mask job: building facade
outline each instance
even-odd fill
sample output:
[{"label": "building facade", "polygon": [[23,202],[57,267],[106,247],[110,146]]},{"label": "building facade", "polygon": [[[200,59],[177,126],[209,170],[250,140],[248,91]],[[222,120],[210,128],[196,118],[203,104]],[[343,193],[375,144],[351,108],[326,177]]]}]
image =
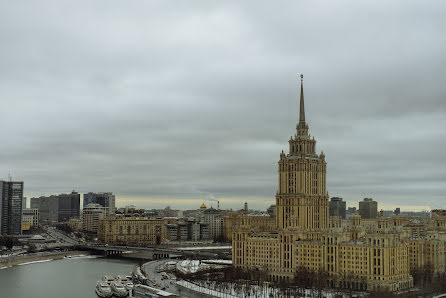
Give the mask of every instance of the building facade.
[{"label": "building facade", "polygon": [[80,194],[74,191],[69,194],[52,195],[47,197],[43,196],[36,198],[31,198],[31,208],[39,210],[39,216],[41,221],[54,222],[68,222],[71,217],[80,217]]},{"label": "building facade", "polygon": [[22,231],[22,211],[23,187],[24,185],[22,181],[4,181],[0,180],[0,235],[21,235]]},{"label": "building facade", "polygon": [[106,216],[108,212],[108,207],[104,207],[98,204],[97,204],[91,203],[93,204],[89,204],[83,208],[82,217],[82,227],[84,231],[92,233],[97,233],[98,231],[99,224],[100,220],[104,219]]},{"label": "building facade", "polygon": [[377,217],[378,213],[378,203],[371,198],[364,198],[364,200],[359,202],[359,213],[363,219],[372,219]]},{"label": "building facade", "polygon": [[165,224],[165,220],[161,219],[143,218],[134,218],[124,217],[110,216],[101,220],[100,219],[98,230],[98,238],[103,242],[108,243],[130,245],[159,245],[164,243],[166,238]]},{"label": "building facade", "polygon": [[342,218],[342,219],[346,219],[346,202],[342,200],[342,198],[337,197],[333,197],[330,199],[329,206],[329,215],[332,216],[338,216]]},{"label": "building facade", "polygon": [[83,207],[85,208],[87,205],[92,204],[98,204],[102,206],[107,208],[107,215],[110,215],[115,213],[115,196],[112,192],[94,193],[90,192],[88,193],[83,195]]},{"label": "building facade", "polygon": [[203,212],[203,218],[202,222],[208,225],[209,237],[210,239],[215,240],[221,237],[222,237],[223,227],[223,218],[220,213],[220,210],[212,208],[206,209]]},{"label": "building facade", "polygon": [[39,225],[39,214],[38,209],[26,208],[22,210],[22,230],[28,230],[33,227],[38,227]]},{"label": "building facade", "polygon": [[396,215],[391,218],[377,217],[377,203],[368,199],[360,203],[365,219],[355,212],[345,221],[338,215],[330,217],[328,195],[326,188],[326,163],[324,153],[316,154],[316,140],[310,137],[305,119],[303,85],[301,85],[299,121],[296,128],[296,134],[289,139],[289,153],[281,152],[278,164],[279,183],[276,198],[276,218],[274,230],[269,227],[259,227],[257,222],[241,221],[243,223],[232,228],[232,254],[234,266],[249,269],[265,270],[273,281],[290,281],[303,269],[326,274],[326,286],[362,290],[386,289],[392,291],[406,290],[413,286],[413,279],[410,273],[410,269],[428,264],[434,268],[435,272],[444,272],[446,221],[439,217],[424,224],[421,238],[415,239],[410,220]]}]

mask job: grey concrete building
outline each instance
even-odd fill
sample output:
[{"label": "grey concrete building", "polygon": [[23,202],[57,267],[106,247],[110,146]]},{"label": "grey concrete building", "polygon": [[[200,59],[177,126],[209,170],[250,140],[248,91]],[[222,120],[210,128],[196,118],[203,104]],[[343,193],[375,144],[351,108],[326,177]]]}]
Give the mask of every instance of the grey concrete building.
[{"label": "grey concrete building", "polygon": [[364,200],[359,202],[359,213],[362,219],[372,219],[377,217],[378,213],[378,203],[371,198],[364,198]]},{"label": "grey concrete building", "polygon": [[108,192],[96,193],[90,192],[88,193],[83,195],[83,206],[84,208],[88,205],[91,204],[98,204],[104,207],[108,207],[107,215],[116,213],[115,212],[115,194],[114,196],[112,192]]},{"label": "grey concrete building", "polygon": [[23,189],[23,185],[24,185],[22,181],[4,181],[0,180],[0,234],[15,235],[20,235],[22,231],[22,209]]},{"label": "grey concrete building", "polygon": [[210,239],[216,240],[222,236],[223,228],[223,219],[221,215],[219,210],[212,208],[210,208],[203,211],[203,220],[202,222],[208,225],[208,227],[209,235]]},{"label": "grey concrete building", "polygon": [[346,202],[342,200],[342,198],[337,197],[333,197],[330,199],[329,206],[329,216],[339,216],[343,219],[346,219]]},{"label": "grey concrete building", "polygon": [[80,217],[80,194],[74,191],[69,194],[54,195],[46,197],[31,198],[31,208],[37,208],[39,211],[39,216],[41,221],[58,222],[67,222],[71,217]]}]

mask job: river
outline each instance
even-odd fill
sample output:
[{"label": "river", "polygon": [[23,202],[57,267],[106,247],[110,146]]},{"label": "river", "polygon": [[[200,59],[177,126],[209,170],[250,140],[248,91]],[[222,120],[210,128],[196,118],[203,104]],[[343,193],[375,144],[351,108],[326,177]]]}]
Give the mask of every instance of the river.
[{"label": "river", "polygon": [[86,257],[77,257],[45,262],[41,262],[22,265],[5,268],[0,270],[0,298],[80,298],[98,297],[95,292],[96,281],[101,279],[105,275],[129,275],[137,262],[128,260],[105,258],[88,256]]}]

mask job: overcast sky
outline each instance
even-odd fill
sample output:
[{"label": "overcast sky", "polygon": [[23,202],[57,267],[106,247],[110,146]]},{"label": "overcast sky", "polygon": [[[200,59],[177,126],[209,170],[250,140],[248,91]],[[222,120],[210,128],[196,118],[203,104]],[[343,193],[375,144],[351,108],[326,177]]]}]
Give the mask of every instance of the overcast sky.
[{"label": "overcast sky", "polygon": [[69,192],[110,191],[117,195],[117,206],[131,204],[146,208],[196,208],[203,202],[216,206],[210,199],[219,199],[221,208],[241,208],[246,200],[251,208],[264,209],[274,203],[277,186],[277,163],[281,150],[288,150],[288,139],[295,131],[298,115],[299,72],[304,74],[306,117],[311,133],[317,140],[317,151],[325,151],[327,163],[327,186],[330,196],[343,197],[351,207],[367,196],[379,201],[379,208],[424,209],[446,207],[446,17],[446,3],[442,1],[277,1],[266,5],[256,1],[77,1],[0,1],[0,179],[7,179],[9,172],[17,180],[25,181],[25,193],[28,197]]}]

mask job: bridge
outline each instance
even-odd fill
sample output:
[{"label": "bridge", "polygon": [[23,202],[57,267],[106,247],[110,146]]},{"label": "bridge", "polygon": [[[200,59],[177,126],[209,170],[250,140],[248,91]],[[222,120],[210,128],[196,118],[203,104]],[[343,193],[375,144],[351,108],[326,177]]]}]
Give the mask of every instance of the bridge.
[{"label": "bridge", "polygon": [[208,249],[205,247],[201,249],[188,250],[162,247],[138,247],[132,246],[102,245],[84,244],[86,245],[77,245],[75,249],[86,250],[112,257],[127,257],[132,258],[154,260],[168,258],[180,258],[184,259],[189,258],[199,259],[206,258],[211,258],[228,259],[229,257],[228,248],[214,249],[216,248]]}]

